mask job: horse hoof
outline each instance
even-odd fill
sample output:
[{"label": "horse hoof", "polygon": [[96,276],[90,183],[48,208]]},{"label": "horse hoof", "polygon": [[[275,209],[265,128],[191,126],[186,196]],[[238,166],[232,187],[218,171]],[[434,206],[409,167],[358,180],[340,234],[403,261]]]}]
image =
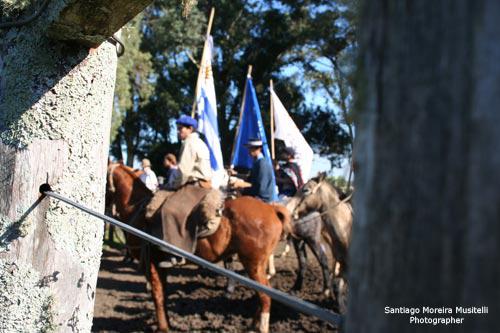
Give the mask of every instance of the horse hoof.
[{"label": "horse hoof", "polygon": [[331,289],[327,289],[323,291],[323,295],[326,297],[330,297],[332,294],[330,290]]}]

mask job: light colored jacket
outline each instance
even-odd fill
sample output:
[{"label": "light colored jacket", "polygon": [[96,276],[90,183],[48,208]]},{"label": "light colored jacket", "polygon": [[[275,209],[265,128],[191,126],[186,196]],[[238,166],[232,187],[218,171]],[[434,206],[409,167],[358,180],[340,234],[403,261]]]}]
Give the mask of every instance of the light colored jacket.
[{"label": "light colored jacket", "polygon": [[147,188],[154,192],[155,191],[157,190],[158,186],[158,181],[156,175],[152,169],[148,167],[144,168],[144,173],[140,175],[141,182],[142,181],[143,181]]},{"label": "light colored jacket", "polygon": [[202,141],[197,133],[191,133],[182,143],[180,154],[180,160],[178,164],[178,172],[172,184],[174,188],[178,188],[188,182],[202,180],[211,181],[212,175],[212,171],[210,161],[210,154],[207,145]]}]

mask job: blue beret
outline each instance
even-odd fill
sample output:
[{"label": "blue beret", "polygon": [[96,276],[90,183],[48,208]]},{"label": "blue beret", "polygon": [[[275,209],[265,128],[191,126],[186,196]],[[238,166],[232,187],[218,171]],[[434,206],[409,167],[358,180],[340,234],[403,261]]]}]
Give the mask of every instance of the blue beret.
[{"label": "blue beret", "polygon": [[176,124],[186,126],[191,126],[195,129],[196,129],[198,125],[197,120],[189,116],[185,115],[181,115],[176,121]]}]

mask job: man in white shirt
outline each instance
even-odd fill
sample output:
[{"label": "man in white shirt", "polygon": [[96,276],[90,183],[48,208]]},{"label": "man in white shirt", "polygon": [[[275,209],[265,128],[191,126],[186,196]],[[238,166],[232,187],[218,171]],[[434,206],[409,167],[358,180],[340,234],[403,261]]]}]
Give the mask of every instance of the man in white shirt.
[{"label": "man in white shirt", "polygon": [[156,175],[152,169],[151,168],[151,164],[150,160],[145,158],[142,161],[141,167],[142,165],[143,172],[140,176],[141,181],[145,184],[147,188],[154,192],[157,190],[158,186],[158,181]]}]

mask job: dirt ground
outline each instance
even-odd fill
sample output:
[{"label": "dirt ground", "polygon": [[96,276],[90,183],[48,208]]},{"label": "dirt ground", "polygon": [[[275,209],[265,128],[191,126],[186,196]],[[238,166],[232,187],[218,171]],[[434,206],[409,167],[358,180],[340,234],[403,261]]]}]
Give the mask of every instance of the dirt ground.
[{"label": "dirt ground", "polygon": [[[245,332],[249,330],[258,302],[254,292],[239,284],[234,293],[228,296],[225,294],[226,278],[192,264],[188,264],[178,268],[174,268],[168,278],[167,293],[167,306],[170,323],[171,332]],[[150,294],[146,289],[145,277],[137,271],[138,263],[124,263],[120,250],[105,247],[102,258],[101,267],[99,274],[94,312],[93,332],[152,332],[156,328],[154,307]],[[337,332],[333,327],[311,316],[301,314],[294,310],[273,300],[271,311],[270,332]],[[315,259],[309,254],[310,261],[303,289],[297,296],[325,308],[332,309],[333,301],[321,293],[322,280],[320,268]],[[297,262],[293,249],[285,258],[275,258],[277,273],[271,280],[272,287],[282,291],[289,291],[295,280]],[[241,266],[236,265],[237,272],[243,273]]]}]

